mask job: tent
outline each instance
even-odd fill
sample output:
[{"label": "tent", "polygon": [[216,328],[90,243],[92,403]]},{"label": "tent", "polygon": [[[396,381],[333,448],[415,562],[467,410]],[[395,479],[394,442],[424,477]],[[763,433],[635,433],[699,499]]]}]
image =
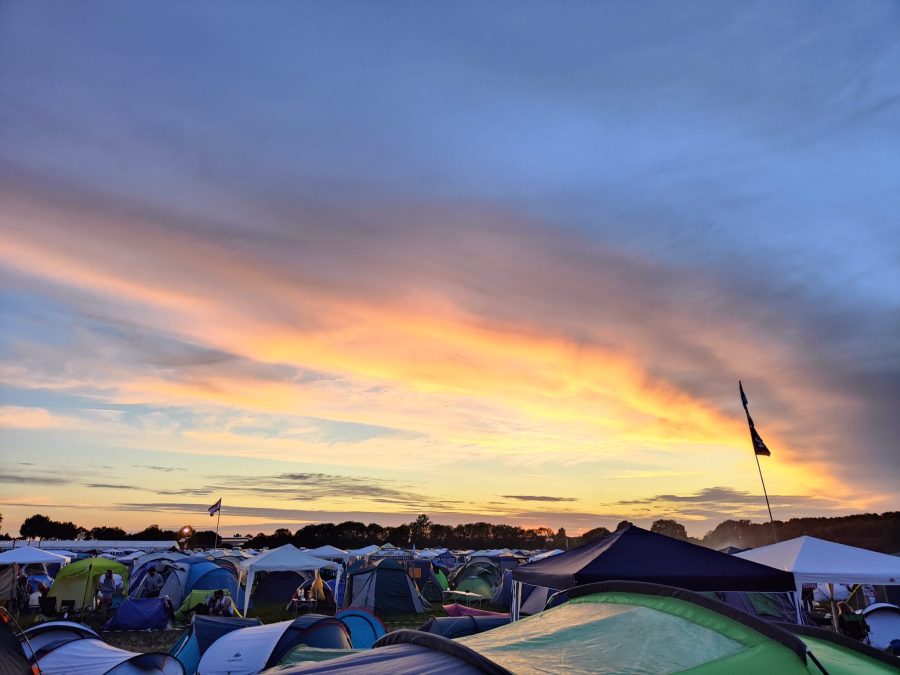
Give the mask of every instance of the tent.
[{"label": "tent", "polygon": [[65,603],[72,603],[72,608],[78,610],[91,606],[99,584],[99,579],[109,569],[123,578],[123,593],[127,593],[128,583],[128,570],[124,564],[102,558],[87,558],[70,564],[62,568],[57,575],[47,596],[57,598],[61,606]]},{"label": "tent", "polygon": [[431,609],[430,603],[422,597],[413,581],[403,566],[391,559],[381,559],[371,565],[349,573],[346,582],[347,586],[344,601],[346,606],[365,608],[378,614],[405,613],[423,613]]},{"label": "tent", "polygon": [[340,564],[320,559],[299,550],[291,544],[287,544],[243,561],[240,567],[248,574],[246,586],[247,590],[244,601],[244,612],[246,616],[255,575],[259,571],[292,571],[296,572],[309,571],[317,571],[323,568],[340,569]]},{"label": "tent", "polygon": [[900,585],[900,557],[893,556],[811,537],[801,537],[735,554],[733,557],[755,562],[793,574],[798,588],[805,583]]},{"label": "tent", "polygon": [[100,639],[99,634],[87,626],[75,622],[65,621],[55,621],[37,624],[25,630],[21,637],[22,649],[30,660],[34,655],[52,644],[62,644],[69,641],[90,638]]},{"label": "tent", "polygon": [[869,640],[872,646],[882,649],[887,649],[893,640],[900,640],[900,607],[887,603],[873,603],[858,612],[863,615],[870,629]]},{"label": "tent", "polygon": [[220,589],[227,590],[229,595],[239,603],[243,600],[242,590],[237,577],[230,568],[224,568],[211,561],[197,558],[191,558],[173,563],[168,567],[163,567],[162,573],[165,581],[160,591],[160,595],[169,597],[174,606],[180,606],[193,591],[210,591]]},{"label": "tent", "polygon": [[328,649],[351,649],[350,633],[344,623],[337,619],[314,614],[309,614],[294,620],[243,628],[231,632],[210,645],[199,661],[198,672],[204,675],[250,675],[274,666],[290,651],[300,643],[310,647]]},{"label": "tent", "polygon": [[294,593],[308,578],[304,573],[292,571],[275,571],[267,572],[257,583],[251,598],[254,603],[270,603],[275,602],[286,603],[290,601]]},{"label": "tent", "polygon": [[452,639],[473,635],[509,624],[510,620],[508,615],[488,616],[464,615],[465,616],[431,617],[417,630],[424,632],[437,634]]},{"label": "tent", "polygon": [[14,564],[18,565],[39,564],[65,564],[70,562],[70,557],[60,555],[29,546],[23,546],[0,553],[0,565],[9,565]]},{"label": "tent", "polygon": [[853,584],[900,585],[900,558],[859,548],[806,536],[797,538],[735,554],[733,557],[758,563],[793,574],[798,594],[802,592],[803,584]]},{"label": "tent", "polygon": [[348,551],[348,554],[353,557],[365,557],[373,554],[379,551],[379,545],[371,545]]},{"label": "tent", "polygon": [[136,653],[117,648],[99,639],[93,638],[84,638],[49,647],[46,652],[38,654],[37,665],[43,675],[129,675],[136,674],[183,675],[184,671],[180,662],[172,656],[161,653]]},{"label": "tent", "polygon": [[370,612],[357,608],[343,610],[335,614],[335,618],[340,620],[349,628],[352,646],[355,649],[368,649],[387,632],[381,620]]},{"label": "tent", "polygon": [[397,630],[386,635],[375,644],[375,648],[317,664],[307,662],[292,666],[284,666],[278,670],[278,675],[311,674],[368,675],[373,673],[397,675],[510,675],[509,671],[461,644],[439,635],[410,630]]},{"label": "tent", "polygon": [[22,651],[19,641],[13,632],[12,627],[5,614],[0,613],[0,675],[31,675],[32,670],[28,661]]},{"label": "tent", "polygon": [[568,589],[566,603],[520,621],[459,640],[462,644],[515,673],[557,672],[562,664],[568,672],[627,673],[674,673],[683,672],[730,675],[737,673],[777,673],[781,675],[822,675],[808,651],[819,660],[830,675],[897,672],[890,658],[862,645],[833,642],[814,630],[809,642],[783,628],[758,619],[705,596],[683,589],[638,582],[606,582]]},{"label": "tent", "polygon": [[[214,589],[210,590],[199,590],[191,591],[185,598],[182,604],[175,612],[175,619],[182,622],[198,605],[205,604],[210,594],[214,593],[215,590],[222,590],[224,595],[231,597],[230,589]],[[232,607],[237,617],[242,616],[237,608],[233,603]]]},{"label": "tent", "polygon": [[777,570],[684,541],[648,531],[635,526],[628,527],[561,554],[535,562],[522,565],[512,571],[513,579],[518,582],[551,588],[563,589],[588,583],[612,580],[644,581],[700,591],[746,590],[751,591],[794,591],[794,578],[790,573]]},{"label": "tent", "polygon": [[304,552],[319,558],[328,559],[333,559],[346,560],[352,556],[349,552],[330,545],[326,545],[313,549],[304,550]]},{"label": "tent", "polygon": [[486,559],[482,558],[473,562],[469,562],[453,570],[449,579],[450,586],[453,590],[478,594],[483,598],[489,600],[493,597],[497,587],[501,585],[502,575],[499,567]]},{"label": "tent", "polygon": [[171,627],[170,619],[173,612],[171,602],[164,597],[135,599],[126,598],[116,611],[115,615],[103,625],[103,631],[116,630],[159,630]]},{"label": "tent", "polygon": [[170,655],[175,656],[183,665],[186,675],[195,675],[201,658],[208,648],[217,640],[224,635],[241,628],[262,625],[258,618],[249,619],[195,615],[192,619],[190,626],[182,635],[170,651]]}]

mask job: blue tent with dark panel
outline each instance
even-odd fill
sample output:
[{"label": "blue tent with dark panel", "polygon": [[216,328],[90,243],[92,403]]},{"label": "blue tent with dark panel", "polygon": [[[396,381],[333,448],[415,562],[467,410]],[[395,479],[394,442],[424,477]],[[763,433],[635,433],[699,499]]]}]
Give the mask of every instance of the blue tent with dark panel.
[{"label": "blue tent with dark panel", "polygon": [[795,582],[792,574],[687,542],[645,530],[636,526],[629,526],[607,536],[561,554],[523,565],[512,570],[513,579],[519,582],[552,588],[568,588],[585,584],[615,580],[648,582],[699,591],[795,591]]},{"label": "blue tent with dark panel", "polygon": [[194,615],[190,626],[171,649],[169,653],[181,662],[187,675],[195,675],[201,658],[210,646],[221,637],[233,631],[243,628],[262,625],[261,620],[257,618],[249,619],[225,617]]},{"label": "blue tent with dark panel", "polygon": [[169,598],[161,597],[159,598],[142,598],[138,599],[126,598],[117,610],[114,616],[103,625],[103,631],[116,630],[159,630],[169,628],[173,610]]}]

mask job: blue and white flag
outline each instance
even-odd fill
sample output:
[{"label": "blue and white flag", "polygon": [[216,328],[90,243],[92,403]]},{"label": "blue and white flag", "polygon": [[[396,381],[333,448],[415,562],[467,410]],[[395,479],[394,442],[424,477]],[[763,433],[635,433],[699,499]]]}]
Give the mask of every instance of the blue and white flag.
[{"label": "blue and white flag", "polygon": [[221,511],[222,499],[221,498],[213,505],[207,508],[211,517],[217,513]]}]

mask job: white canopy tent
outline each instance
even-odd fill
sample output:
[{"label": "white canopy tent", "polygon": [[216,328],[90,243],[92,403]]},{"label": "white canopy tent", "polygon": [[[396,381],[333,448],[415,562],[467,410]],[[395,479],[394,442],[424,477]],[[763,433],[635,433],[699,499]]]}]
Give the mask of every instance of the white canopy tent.
[{"label": "white canopy tent", "polygon": [[337,559],[346,560],[351,557],[353,557],[350,552],[338,548],[330,545],[326,545],[313,549],[308,549],[303,552],[319,558],[328,559]]},{"label": "white canopy tent", "polygon": [[371,545],[352,550],[348,552],[350,556],[357,557],[363,557],[374,554],[379,551],[379,545]]},{"label": "white canopy tent", "polygon": [[37,563],[46,564],[66,564],[70,562],[70,558],[65,556],[60,555],[28,546],[21,547],[0,553],[0,565],[7,565],[11,564],[24,565]]},{"label": "white canopy tent", "polygon": [[337,569],[339,578],[341,565],[335,562],[321,559],[299,550],[291,544],[287,544],[260,554],[256,557],[240,562],[241,571],[246,571],[248,575],[247,579],[243,612],[246,617],[255,574],[259,571],[273,572],[278,571],[316,571],[324,568]]},{"label": "white canopy tent", "polygon": [[796,582],[797,598],[801,597],[803,584],[843,584],[900,585],[900,558],[855,547],[806,536],[734,554],[738,557],[792,573]]},{"label": "white canopy tent", "polygon": [[738,553],[734,556],[793,573],[799,590],[803,583],[826,583],[892,585],[900,585],[900,558],[855,547],[806,536],[798,538]]}]

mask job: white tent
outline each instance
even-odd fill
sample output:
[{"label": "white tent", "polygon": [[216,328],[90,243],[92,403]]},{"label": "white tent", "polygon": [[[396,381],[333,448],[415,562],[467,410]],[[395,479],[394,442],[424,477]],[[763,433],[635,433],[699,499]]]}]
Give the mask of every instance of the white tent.
[{"label": "white tent", "polygon": [[340,559],[345,560],[350,557],[352,557],[349,552],[330,545],[325,545],[314,549],[307,549],[304,552],[313,556],[326,559]]},{"label": "white tent", "polygon": [[298,549],[291,544],[287,544],[241,562],[239,567],[248,574],[243,612],[246,617],[255,574],[259,571],[271,572],[276,571],[317,571],[323,568],[342,569],[338,563],[320,559]]},{"label": "white tent", "polygon": [[0,565],[6,565],[13,564],[24,565],[36,563],[51,564],[65,564],[70,562],[70,558],[65,556],[60,555],[28,546],[23,546],[0,553]]},{"label": "white tent", "polygon": [[349,551],[349,555],[356,557],[364,557],[375,553],[380,550],[378,545],[374,545],[367,546]]},{"label": "white tent", "polygon": [[[900,558],[859,548],[806,536],[734,554],[734,556],[793,573],[797,590],[799,623],[799,602],[804,584],[851,584],[900,585]],[[833,589],[829,595],[834,596]]]},{"label": "white tent", "polygon": [[900,558],[859,548],[827,541],[807,536],[798,538],[738,553],[734,556],[793,573],[798,587],[805,583],[826,583],[888,585],[900,585]]}]

